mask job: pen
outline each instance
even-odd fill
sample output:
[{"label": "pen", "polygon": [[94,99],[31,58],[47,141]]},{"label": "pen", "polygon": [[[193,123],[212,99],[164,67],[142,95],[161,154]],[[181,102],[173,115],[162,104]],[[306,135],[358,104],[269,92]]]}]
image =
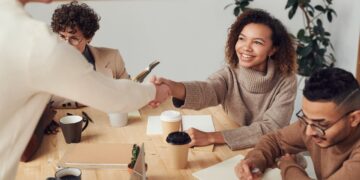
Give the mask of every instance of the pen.
[{"label": "pen", "polygon": [[251,173],[253,174],[257,174],[261,172],[259,168],[255,167],[251,169]]}]

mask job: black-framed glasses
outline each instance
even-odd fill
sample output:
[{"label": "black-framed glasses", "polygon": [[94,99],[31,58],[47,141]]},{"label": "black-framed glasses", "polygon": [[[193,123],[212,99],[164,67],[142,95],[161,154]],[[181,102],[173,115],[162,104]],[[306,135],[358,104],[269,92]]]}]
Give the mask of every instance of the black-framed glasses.
[{"label": "black-framed glasses", "polygon": [[74,46],[75,46],[79,45],[84,38],[80,38],[75,36],[71,36],[67,37],[61,34],[59,34],[59,38],[65,41]]},{"label": "black-framed glasses", "polygon": [[316,131],[317,135],[321,137],[325,136],[325,131],[329,129],[346,117],[348,115],[354,111],[355,110],[352,110],[348,112],[343,115],[333,123],[330,126],[326,127],[322,127],[318,125],[309,123],[308,121],[315,121],[307,117],[306,116],[301,108],[296,114],[297,118],[303,123],[307,126],[309,126],[314,130]]}]

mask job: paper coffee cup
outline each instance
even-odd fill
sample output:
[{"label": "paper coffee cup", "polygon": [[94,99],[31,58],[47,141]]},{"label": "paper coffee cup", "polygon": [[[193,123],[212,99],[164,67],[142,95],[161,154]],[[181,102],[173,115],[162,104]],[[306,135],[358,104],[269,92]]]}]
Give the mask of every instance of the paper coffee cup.
[{"label": "paper coffee cup", "polygon": [[175,132],[180,130],[182,119],[180,112],[172,110],[168,110],[170,111],[165,111],[161,113],[160,118],[162,126],[162,129],[163,139],[166,140],[166,138],[171,132]]},{"label": "paper coffee cup", "polygon": [[112,127],[122,127],[127,125],[128,119],[128,113],[110,113],[108,114],[109,118],[110,124]]},{"label": "paper coffee cup", "polygon": [[190,136],[185,132],[172,132],[167,136],[166,141],[168,143],[167,152],[167,158],[169,167],[173,169],[182,169],[186,168],[188,156],[189,144],[191,140]]}]

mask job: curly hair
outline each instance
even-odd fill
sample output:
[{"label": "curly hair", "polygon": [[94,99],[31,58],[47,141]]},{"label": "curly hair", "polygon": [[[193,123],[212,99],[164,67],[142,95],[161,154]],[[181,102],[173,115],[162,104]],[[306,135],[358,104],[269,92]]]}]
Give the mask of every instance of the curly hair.
[{"label": "curly hair", "polygon": [[273,45],[277,50],[271,57],[274,61],[276,68],[283,74],[291,74],[296,72],[297,65],[296,62],[296,53],[293,38],[289,34],[284,26],[279,20],[275,18],[265,11],[260,9],[248,9],[241,14],[231,26],[228,33],[228,38],[225,49],[226,60],[228,64],[232,67],[237,67],[239,60],[237,56],[235,46],[238,40],[239,35],[245,26],[251,23],[262,24],[270,28],[272,32],[272,36],[271,37]]},{"label": "curly hair", "polygon": [[82,32],[85,38],[89,39],[93,37],[95,33],[99,28],[99,24],[100,18],[87,4],[83,3],[80,4],[76,1],[74,1],[68,4],[64,4],[57,8],[53,13],[51,25],[53,32],[58,33],[61,31],[66,31],[64,30],[68,27],[72,29],[76,27]]},{"label": "curly hair", "polygon": [[[360,106],[360,88],[358,83],[354,76],[351,73],[339,68],[326,68],[328,69],[323,69],[313,73],[310,77],[305,83],[305,88],[304,86],[303,94],[305,98],[311,101],[328,101],[333,102],[337,105],[341,104],[345,100],[347,99],[351,101],[356,101],[352,103],[347,102],[346,104],[350,104],[354,105],[354,103],[358,103]],[[348,97],[350,94],[351,98]]]}]

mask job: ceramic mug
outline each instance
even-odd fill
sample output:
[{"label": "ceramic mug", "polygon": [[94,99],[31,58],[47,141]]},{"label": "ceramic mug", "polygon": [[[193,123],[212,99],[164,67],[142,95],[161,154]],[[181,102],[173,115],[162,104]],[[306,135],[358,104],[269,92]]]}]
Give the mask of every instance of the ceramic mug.
[{"label": "ceramic mug", "polygon": [[82,116],[74,115],[68,115],[70,116],[65,116],[60,119],[60,126],[62,130],[66,143],[79,143],[81,140],[81,133],[87,128],[88,124],[88,120],[86,117],[85,120]]},{"label": "ceramic mug", "polygon": [[59,170],[55,173],[55,177],[49,177],[45,180],[81,180],[81,174],[82,174],[80,169],[71,167],[67,167],[69,168],[64,168]]}]

